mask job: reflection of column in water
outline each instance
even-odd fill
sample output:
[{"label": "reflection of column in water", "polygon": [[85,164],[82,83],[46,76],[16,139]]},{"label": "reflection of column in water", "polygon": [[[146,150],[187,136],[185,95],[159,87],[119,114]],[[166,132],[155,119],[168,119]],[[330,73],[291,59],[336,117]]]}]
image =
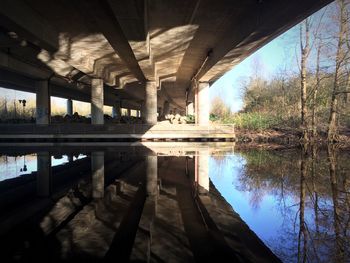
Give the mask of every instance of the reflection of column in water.
[{"label": "reflection of column in water", "polygon": [[92,180],[92,197],[95,198],[103,198],[104,194],[104,152],[92,152],[91,155],[91,160]]},{"label": "reflection of column in water", "polygon": [[195,160],[196,166],[196,170],[197,174],[196,177],[198,185],[209,191],[209,171],[208,173],[209,167],[209,152],[207,151],[203,151],[205,152],[199,152],[197,156],[195,158],[197,159]]},{"label": "reflection of column in water", "polygon": [[74,154],[68,154],[67,157],[69,164],[71,161],[72,163],[74,159],[72,158],[74,158],[73,155]]},{"label": "reflection of column in water", "polygon": [[147,193],[149,196],[153,196],[157,194],[157,156],[155,155],[151,155],[146,157],[146,181],[147,179],[146,186]]},{"label": "reflection of column in water", "polygon": [[46,197],[50,196],[51,190],[51,156],[49,152],[39,152],[37,155],[37,179],[36,177],[37,183],[37,195],[42,197]]},{"label": "reflection of column in water", "polygon": [[157,155],[150,155],[145,158],[146,174],[146,187],[147,197],[144,204],[142,215],[139,225],[142,230],[143,228],[143,232],[138,237],[138,239],[142,240],[142,246],[141,250],[144,250],[140,253],[145,253],[147,256],[147,262],[149,262],[151,253],[152,235],[152,227],[157,208],[156,209],[157,203],[157,191],[158,193],[157,184]]}]

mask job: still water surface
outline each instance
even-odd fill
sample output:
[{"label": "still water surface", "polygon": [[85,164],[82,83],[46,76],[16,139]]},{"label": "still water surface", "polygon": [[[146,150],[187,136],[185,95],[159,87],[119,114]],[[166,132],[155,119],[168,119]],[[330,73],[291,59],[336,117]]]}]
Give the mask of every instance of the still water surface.
[{"label": "still water surface", "polygon": [[[245,234],[260,240],[284,262],[350,262],[349,244],[350,206],[350,152],[333,149],[310,149],[306,152],[299,149],[278,151],[218,149],[208,146],[197,150],[181,148],[174,157],[174,147],[165,150],[141,151],[133,148],[127,149],[110,148],[106,151],[86,150],[80,153],[65,151],[46,152],[41,149],[37,152],[19,151],[3,154],[0,158],[0,205],[2,210],[0,235],[2,253],[7,261],[53,258],[58,261],[77,259],[107,260],[114,257],[125,258],[132,260],[175,261],[204,261],[205,253],[225,259],[237,257],[246,260],[266,262],[275,262],[273,257],[269,260],[269,253],[254,241],[238,242],[246,247],[237,244],[237,239],[244,238],[244,231],[240,234],[232,233],[245,228],[244,222],[257,235]],[[47,239],[49,255],[39,255],[38,246]],[[47,164],[52,167],[50,173],[50,182],[46,181]],[[140,191],[140,182],[144,182],[146,199]],[[212,255],[204,248],[214,246]],[[156,212],[150,216],[148,212],[153,206]],[[143,234],[147,231],[151,233],[151,239]],[[233,228],[235,220],[243,221]],[[203,236],[202,242],[198,242],[198,234]],[[230,247],[230,253],[226,254],[225,246]],[[222,196],[223,200],[215,195],[216,191]],[[204,221],[204,229],[197,223]],[[152,221],[152,228],[144,227]],[[224,237],[223,241],[218,241],[217,236]],[[186,199],[188,193],[194,199]],[[209,236],[204,235],[209,228]],[[124,241],[117,242],[122,236]],[[101,179],[101,167],[104,174]]]}]

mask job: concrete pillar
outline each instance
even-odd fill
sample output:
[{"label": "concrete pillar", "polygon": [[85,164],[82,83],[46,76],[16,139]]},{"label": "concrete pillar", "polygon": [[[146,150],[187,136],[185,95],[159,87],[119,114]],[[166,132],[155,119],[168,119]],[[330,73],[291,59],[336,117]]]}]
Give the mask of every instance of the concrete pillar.
[{"label": "concrete pillar", "polygon": [[67,115],[72,116],[73,114],[73,103],[72,99],[67,99]]},{"label": "concrete pillar", "polygon": [[168,101],[164,101],[163,110],[163,116],[165,116],[169,114],[169,102]]},{"label": "concrete pillar", "polygon": [[130,117],[131,115],[131,109],[127,109],[127,116]]},{"label": "concrete pillar", "polygon": [[196,167],[195,168],[196,174],[196,178],[198,185],[202,187],[206,190],[209,191],[209,152],[205,151],[206,152],[200,152],[195,158],[195,163]]},{"label": "concrete pillar", "polygon": [[37,175],[36,179],[37,191],[37,195],[41,197],[49,197],[51,193],[51,163],[51,156],[49,152],[41,152],[37,153]]},{"label": "concrete pillar", "polygon": [[208,125],[209,123],[209,83],[205,82],[199,82],[196,91],[195,97],[196,101],[195,102],[196,110],[195,115],[196,113],[196,124],[203,125]]},{"label": "concrete pillar", "polygon": [[145,117],[144,121],[146,124],[153,125],[157,123],[157,88],[155,84],[155,82],[147,81],[145,87]]},{"label": "concrete pillar", "polygon": [[158,192],[157,185],[157,170],[157,156],[155,155],[150,155],[146,157],[146,188],[148,196],[153,196],[157,195],[157,190]]},{"label": "concrete pillar", "polygon": [[95,198],[103,198],[104,196],[104,152],[92,152],[91,155],[91,161],[92,181],[92,197]]},{"label": "concrete pillar", "polygon": [[112,108],[112,118],[120,118],[121,116],[121,103],[120,101],[116,101],[114,106]]},{"label": "concrete pillar", "polygon": [[36,84],[36,124],[49,124],[50,122],[51,109],[50,96],[48,81],[47,80],[43,80],[41,81],[37,81]]},{"label": "concrete pillar", "polygon": [[104,99],[103,80],[101,79],[92,79],[91,84],[91,123],[94,124],[104,124],[103,107],[104,103]]},{"label": "concrete pillar", "polygon": [[141,101],[140,106],[141,110],[140,108],[140,115],[143,123],[145,123],[145,101]]},{"label": "concrete pillar", "polygon": [[189,115],[194,115],[194,104],[193,102],[189,102],[186,107],[186,114]]}]

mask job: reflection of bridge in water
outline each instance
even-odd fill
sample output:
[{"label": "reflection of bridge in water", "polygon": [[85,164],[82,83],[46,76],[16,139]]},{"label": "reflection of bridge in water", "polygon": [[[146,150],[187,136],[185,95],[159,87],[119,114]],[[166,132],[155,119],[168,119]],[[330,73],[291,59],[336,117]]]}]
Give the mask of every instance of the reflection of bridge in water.
[{"label": "reflection of bridge in water", "polygon": [[[26,261],[32,259],[49,261],[61,259],[70,260],[79,259],[125,261],[129,260],[177,262],[197,261],[240,262],[280,262],[277,258],[249,228],[233,210],[211,183],[209,179],[209,158],[211,153],[219,154],[218,150],[201,144],[196,150],[191,146],[177,149],[173,146],[152,144],[147,147],[157,147],[162,153],[158,156],[153,150],[140,146],[110,148],[108,152],[97,148],[83,148],[84,153],[91,152],[87,158],[76,160],[67,164],[51,168],[51,155],[59,152],[69,154],[77,149],[73,147],[67,148],[52,147],[52,152],[36,150],[37,154],[38,172],[30,175],[5,181],[0,184],[7,185],[1,193],[1,205],[3,213],[1,217],[1,245],[6,259],[17,258]],[[222,146],[223,151],[232,151],[234,145],[230,143]],[[33,145],[26,149],[22,148],[24,152],[33,151]],[[178,153],[174,156],[165,155],[174,152]]]}]

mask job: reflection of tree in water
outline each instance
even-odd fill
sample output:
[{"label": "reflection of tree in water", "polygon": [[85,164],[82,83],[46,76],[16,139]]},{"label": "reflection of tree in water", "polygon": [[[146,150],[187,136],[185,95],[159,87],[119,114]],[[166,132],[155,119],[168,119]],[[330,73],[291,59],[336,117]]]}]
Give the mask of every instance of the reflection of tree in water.
[{"label": "reflection of tree in water", "polygon": [[[237,156],[229,155],[227,155],[228,153],[225,156],[224,154],[218,155],[212,155],[211,158],[214,161],[215,165],[211,166],[210,165],[210,169],[213,169],[213,173],[220,176],[221,174],[222,176],[225,174],[223,170],[225,167],[229,166],[230,168],[235,170],[240,169],[244,166],[245,163],[244,158],[240,157],[237,160]],[[240,170],[237,171],[241,172]]]},{"label": "reflection of tree in water", "polygon": [[297,151],[269,152],[260,150],[241,152],[247,162],[244,169],[238,178],[238,190],[250,192],[250,202],[254,208],[257,208],[265,195],[273,195],[277,201],[276,205],[283,219],[282,231],[275,234],[274,239],[268,241],[271,248],[286,262],[349,262],[350,258],[349,251],[350,200],[349,185],[349,152],[338,152],[333,148],[327,151],[319,150],[315,148],[305,149],[305,151]]}]

